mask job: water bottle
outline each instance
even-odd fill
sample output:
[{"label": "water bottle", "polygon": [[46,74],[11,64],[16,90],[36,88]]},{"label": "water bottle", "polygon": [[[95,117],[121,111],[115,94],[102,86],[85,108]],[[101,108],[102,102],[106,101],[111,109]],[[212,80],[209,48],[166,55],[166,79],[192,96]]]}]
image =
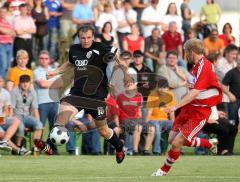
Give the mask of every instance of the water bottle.
[{"label": "water bottle", "polygon": [[80,148],[79,147],[75,147],[75,154],[77,157],[80,153]]}]

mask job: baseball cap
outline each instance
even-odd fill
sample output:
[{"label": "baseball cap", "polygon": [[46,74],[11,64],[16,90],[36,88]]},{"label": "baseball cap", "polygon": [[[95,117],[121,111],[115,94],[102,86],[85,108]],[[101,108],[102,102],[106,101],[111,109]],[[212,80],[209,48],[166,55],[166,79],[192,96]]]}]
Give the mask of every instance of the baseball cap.
[{"label": "baseball cap", "polygon": [[137,50],[133,52],[133,57],[139,57],[144,56],[144,54],[141,50]]}]

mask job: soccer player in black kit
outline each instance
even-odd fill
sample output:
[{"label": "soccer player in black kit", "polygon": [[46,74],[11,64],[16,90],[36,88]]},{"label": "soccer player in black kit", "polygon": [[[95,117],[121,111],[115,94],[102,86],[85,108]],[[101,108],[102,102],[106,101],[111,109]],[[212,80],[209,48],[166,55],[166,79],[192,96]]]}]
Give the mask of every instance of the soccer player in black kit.
[{"label": "soccer player in black kit", "polygon": [[[61,99],[60,104],[60,112],[56,120],[55,126],[64,126],[83,108],[87,114],[91,114],[95,120],[95,123],[100,134],[104,138],[115,147],[116,151],[116,159],[117,163],[121,163],[125,156],[123,148],[123,143],[116,135],[113,130],[108,127],[105,120],[105,104],[104,100],[107,96],[108,90],[107,92],[108,82],[106,72],[107,62],[109,59],[109,57],[114,57],[117,51],[117,49],[113,47],[109,47],[102,43],[96,42],[94,40],[94,29],[89,25],[85,25],[80,27],[78,31],[78,35],[81,43],[72,45],[69,52],[69,61],[65,63],[55,70],[51,72],[47,72],[47,77],[50,78],[63,73],[72,67],[74,70],[74,85],[71,89],[69,95]],[[53,154],[53,150],[54,146],[48,138],[47,142],[40,140],[35,140],[34,142],[37,148],[44,151],[49,155]]]}]

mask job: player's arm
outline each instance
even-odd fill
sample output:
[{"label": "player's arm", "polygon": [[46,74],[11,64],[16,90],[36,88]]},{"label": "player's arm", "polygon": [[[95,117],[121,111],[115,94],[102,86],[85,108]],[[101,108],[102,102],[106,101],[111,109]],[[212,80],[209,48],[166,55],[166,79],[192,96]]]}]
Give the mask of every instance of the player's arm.
[{"label": "player's arm", "polygon": [[73,64],[70,63],[70,62],[66,62],[63,64],[58,68],[53,71],[48,72],[46,73],[47,79],[49,79],[59,74],[61,74],[68,70],[69,69],[74,67]]},{"label": "player's arm", "polygon": [[182,107],[188,104],[192,101],[200,94],[201,90],[192,89],[192,91],[191,89],[185,97],[183,97],[183,99],[174,107],[172,107],[165,110],[168,112],[173,112]]}]

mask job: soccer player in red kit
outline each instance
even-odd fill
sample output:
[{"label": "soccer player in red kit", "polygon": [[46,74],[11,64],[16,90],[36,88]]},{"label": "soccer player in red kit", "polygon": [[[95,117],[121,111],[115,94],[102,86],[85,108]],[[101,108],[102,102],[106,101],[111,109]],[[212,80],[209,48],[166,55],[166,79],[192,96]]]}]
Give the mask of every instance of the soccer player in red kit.
[{"label": "soccer player in red kit", "polygon": [[183,146],[195,147],[198,146],[207,148],[214,153],[217,153],[217,139],[207,139],[197,138],[196,136],[201,130],[207,121],[211,113],[211,108],[221,102],[222,98],[222,91],[220,86],[217,81],[216,75],[214,71],[213,65],[203,56],[204,52],[204,46],[202,41],[197,39],[191,39],[186,42],[184,46],[186,58],[189,63],[195,64],[190,72],[190,78],[188,79],[189,85],[189,92],[175,107],[171,107],[166,110],[169,112],[173,112],[180,108],[182,109],[173,124],[168,140],[171,145],[168,155],[162,167],[152,174],[152,176],[164,176],[167,174],[174,163],[179,157],[181,148]]}]

